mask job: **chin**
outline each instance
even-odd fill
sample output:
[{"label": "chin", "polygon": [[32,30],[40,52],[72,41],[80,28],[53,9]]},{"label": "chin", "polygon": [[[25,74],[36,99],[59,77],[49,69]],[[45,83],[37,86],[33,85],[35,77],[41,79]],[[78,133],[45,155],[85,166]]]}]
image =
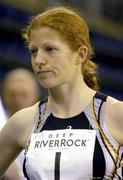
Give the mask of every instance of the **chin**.
[{"label": "chin", "polygon": [[40,83],[43,88],[48,88],[46,89],[52,88],[56,86],[56,84],[51,82],[40,82]]}]

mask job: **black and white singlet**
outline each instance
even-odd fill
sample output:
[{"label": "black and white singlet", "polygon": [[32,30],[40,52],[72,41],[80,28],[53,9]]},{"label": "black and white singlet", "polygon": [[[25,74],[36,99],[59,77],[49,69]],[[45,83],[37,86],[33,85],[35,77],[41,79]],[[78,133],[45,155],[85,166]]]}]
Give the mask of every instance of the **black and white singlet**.
[{"label": "black and white singlet", "polygon": [[96,93],[92,100],[79,115],[70,118],[64,119],[58,118],[53,116],[48,105],[47,101],[41,102],[39,108],[41,109],[37,115],[35,127],[33,132],[30,138],[28,147],[25,154],[24,169],[23,167],[25,175],[28,180],[80,180],[103,179],[123,179],[123,147],[118,144],[111,135],[106,127],[104,113],[102,113],[103,109],[103,105],[106,101],[107,97],[102,94]]}]

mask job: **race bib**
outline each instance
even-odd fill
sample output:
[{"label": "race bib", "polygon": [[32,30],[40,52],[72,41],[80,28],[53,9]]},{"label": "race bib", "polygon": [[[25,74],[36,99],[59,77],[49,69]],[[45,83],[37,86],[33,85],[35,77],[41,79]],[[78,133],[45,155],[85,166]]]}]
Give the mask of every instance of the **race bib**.
[{"label": "race bib", "polygon": [[[31,139],[31,143],[29,147],[29,149],[27,153],[27,157],[28,161],[27,160],[28,169],[30,169],[36,173],[39,179],[48,180],[69,180],[67,179],[74,180],[84,179],[89,179],[92,177],[93,167],[92,168],[93,162],[93,158],[95,142],[96,132],[95,130],[86,130],[67,129],[63,130],[57,130],[45,131],[38,133],[33,134]],[[34,179],[36,179],[35,174],[33,178]]]}]

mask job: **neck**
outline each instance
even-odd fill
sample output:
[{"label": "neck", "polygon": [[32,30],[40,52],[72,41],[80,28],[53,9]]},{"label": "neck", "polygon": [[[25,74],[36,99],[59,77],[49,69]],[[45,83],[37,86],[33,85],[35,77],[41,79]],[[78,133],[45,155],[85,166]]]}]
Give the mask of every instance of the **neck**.
[{"label": "neck", "polygon": [[86,85],[84,81],[77,85],[76,83],[68,86],[69,85],[61,85],[61,87],[57,87],[50,89],[49,90],[50,107],[53,114],[55,116],[63,118],[66,118],[74,116],[80,113],[81,113],[84,108],[91,100],[95,93],[95,91],[91,89]]}]

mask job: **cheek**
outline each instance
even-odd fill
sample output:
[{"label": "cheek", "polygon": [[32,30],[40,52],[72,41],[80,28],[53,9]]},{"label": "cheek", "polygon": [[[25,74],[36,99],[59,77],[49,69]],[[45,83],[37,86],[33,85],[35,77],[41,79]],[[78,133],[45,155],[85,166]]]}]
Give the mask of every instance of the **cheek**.
[{"label": "cheek", "polygon": [[35,64],[33,60],[31,60],[32,69],[35,71]]}]

